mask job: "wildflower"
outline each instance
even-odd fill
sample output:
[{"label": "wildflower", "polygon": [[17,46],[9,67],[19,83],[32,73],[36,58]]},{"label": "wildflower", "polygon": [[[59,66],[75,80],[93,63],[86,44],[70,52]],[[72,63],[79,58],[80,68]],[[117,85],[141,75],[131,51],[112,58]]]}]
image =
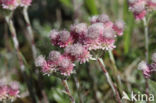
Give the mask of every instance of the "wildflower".
[{"label": "wildflower", "polygon": [[9,97],[12,101],[17,97],[19,97],[19,91],[20,93],[19,88],[19,84],[16,82],[12,82],[11,84],[10,82],[8,93]]},{"label": "wildflower", "polygon": [[49,54],[49,60],[54,61],[59,61],[61,57],[61,53],[57,51],[51,51]]},{"label": "wildflower", "polygon": [[152,61],[156,63],[156,53],[153,53],[152,56]]},{"label": "wildflower", "polygon": [[104,14],[100,15],[99,15],[97,19],[97,22],[106,23],[110,21],[108,15]]},{"label": "wildflower", "polygon": [[57,68],[62,75],[67,76],[68,76],[72,73],[74,66],[70,59],[66,57],[64,57],[61,61],[60,63],[59,61],[59,65],[58,68]]},{"label": "wildflower", "polygon": [[156,0],[148,0],[147,4],[149,8],[156,10]]},{"label": "wildflower", "polygon": [[61,47],[65,47],[70,44],[73,43],[73,40],[71,35],[69,34],[71,33],[65,30],[64,30],[59,32],[59,36],[58,45]]},{"label": "wildflower", "polygon": [[87,61],[91,58],[91,56],[88,50],[83,47],[83,45],[79,44],[74,44],[72,45],[71,45],[65,48],[65,55],[71,59],[73,61],[77,60],[78,61],[81,63],[85,63]]},{"label": "wildflower", "polygon": [[38,67],[41,67],[42,68],[42,72],[46,74],[50,74],[51,73],[51,69],[49,65],[49,61],[48,63],[45,59],[45,56],[44,58],[41,54],[41,56],[37,57],[35,61],[35,65]]},{"label": "wildflower", "polygon": [[32,0],[20,0],[20,6],[24,7],[25,6],[30,6],[32,2]]},{"label": "wildflower", "polygon": [[130,6],[129,8],[133,13],[136,19],[139,20],[143,19],[145,16],[147,11],[146,10],[146,4],[147,4],[146,0],[136,0],[132,1],[134,0],[129,0]]},{"label": "wildflower", "polygon": [[50,36],[49,36],[51,41],[53,45],[57,45],[57,44],[59,37],[59,32],[57,30],[53,30],[51,31],[50,32]]},{"label": "wildflower", "polygon": [[7,99],[8,95],[8,86],[3,84],[1,84],[0,87],[0,101],[2,101],[6,99]]},{"label": "wildflower", "polygon": [[50,33],[50,38],[53,45],[60,46],[61,47],[65,47],[73,42],[73,41],[72,37],[68,31],[64,30],[59,32],[56,30],[52,30]]},{"label": "wildflower", "polygon": [[19,88],[19,84],[16,82],[11,82],[10,85],[6,84],[0,84],[0,101],[3,101],[4,99],[4,101],[9,99],[9,100],[13,101],[14,100],[18,97],[19,97],[19,92],[20,94]]},{"label": "wildflower", "polygon": [[103,34],[104,32],[104,27],[103,23],[96,23],[92,24],[92,25],[88,27],[88,31],[86,35],[85,42],[85,47],[86,47],[90,50],[94,50],[99,49],[99,36]]},{"label": "wildflower", "polygon": [[102,35],[104,31],[104,27],[102,23],[95,23],[97,24],[92,24],[92,25],[88,27],[88,32],[86,36],[91,39],[96,39],[100,36],[98,35]]},{"label": "wildflower", "polygon": [[75,41],[83,43],[84,42],[84,38],[87,32],[88,28],[86,23],[78,23],[80,24],[75,24],[71,26],[70,31],[71,29],[71,34],[73,37]]},{"label": "wildflower", "polygon": [[17,8],[19,4],[18,0],[1,0],[2,6],[4,9],[13,10]]},{"label": "wildflower", "polygon": [[92,16],[90,20],[91,24],[97,23],[98,16]]},{"label": "wildflower", "polygon": [[138,69],[143,71],[143,73],[145,77],[146,78],[150,78],[151,76],[151,70],[150,65],[149,67],[145,61],[141,61],[138,65]]},{"label": "wildflower", "polygon": [[100,44],[100,48],[103,50],[110,50],[116,47],[115,46],[114,44],[115,42],[115,33],[113,29],[113,23],[111,22],[109,22],[105,24],[104,27],[104,31],[102,35],[101,34],[99,38]]},{"label": "wildflower", "polygon": [[44,60],[46,59],[42,56],[39,56],[36,60],[36,66],[38,66],[42,68],[42,72],[45,74],[46,74],[50,75],[51,73],[56,72],[60,73],[61,75],[68,76],[72,73],[73,67],[74,66],[72,62],[68,57],[61,54],[60,52],[56,51],[51,51],[49,54],[48,60]]},{"label": "wildflower", "polygon": [[121,20],[118,21],[117,20],[113,26],[114,31],[116,31],[118,36],[124,35],[123,34],[124,26],[124,22]]},{"label": "wildflower", "polygon": [[46,62],[45,58],[41,55],[42,56],[37,57],[35,61],[35,65],[38,67],[39,67],[43,66]]}]

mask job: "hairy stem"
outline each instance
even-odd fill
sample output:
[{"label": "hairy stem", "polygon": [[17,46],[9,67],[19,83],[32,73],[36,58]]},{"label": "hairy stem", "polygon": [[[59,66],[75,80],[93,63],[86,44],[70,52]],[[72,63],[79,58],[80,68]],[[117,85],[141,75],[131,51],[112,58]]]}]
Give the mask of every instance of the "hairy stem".
[{"label": "hairy stem", "polygon": [[113,52],[109,50],[109,56],[113,66],[114,72],[114,74],[117,78],[117,80],[119,87],[121,93],[123,91],[123,87],[121,82],[121,78],[119,74],[118,69],[116,65],[116,64],[113,53],[111,53]]},{"label": "hairy stem", "polygon": [[76,87],[78,93],[79,99],[79,103],[83,103],[82,95],[80,93],[81,88],[80,87],[80,83],[77,77],[74,77],[74,79]]},{"label": "hairy stem", "polygon": [[62,80],[62,83],[65,89],[67,95],[69,96],[71,103],[75,103],[75,101],[69,89],[69,87],[67,81],[68,80]]},{"label": "hairy stem", "polygon": [[23,15],[26,22],[28,34],[29,39],[28,39],[31,46],[34,60],[35,60],[35,59],[37,55],[37,51],[34,40],[34,36],[33,32],[30,21],[29,16],[27,11],[28,9],[28,7],[24,7],[23,10]]},{"label": "hairy stem", "polygon": [[146,61],[148,64],[149,52],[149,43],[148,30],[148,24],[146,18],[143,19],[144,24],[144,28],[145,38],[145,51]]},{"label": "hairy stem", "polygon": [[6,16],[5,19],[8,25],[9,29],[11,33],[12,38],[14,46],[14,47],[16,50],[16,52],[18,60],[20,67],[20,69],[23,75],[24,80],[27,82],[28,87],[28,89],[34,103],[36,103],[35,95],[34,94],[31,87],[30,89],[29,87],[30,87],[29,83],[30,84],[28,80],[26,79],[28,78],[25,71],[25,67],[23,59],[21,52],[19,48],[19,43],[17,37],[16,30],[14,26],[13,22],[11,18],[11,16]]},{"label": "hairy stem", "polygon": [[116,98],[116,100],[119,102],[117,103],[121,103],[121,101],[118,90],[116,88],[109,75],[109,74],[105,68],[105,65],[103,59],[99,58],[98,57],[98,62],[102,70],[103,71],[105,76],[106,76],[107,81],[112,89],[113,93]]},{"label": "hairy stem", "polygon": [[[27,6],[23,8],[23,15],[26,23],[26,27],[28,32],[28,40],[32,50],[33,56],[34,61],[37,57],[37,50],[34,39],[34,35],[30,21],[28,13],[28,7]],[[46,94],[44,90],[41,90],[42,95],[45,103],[48,103],[48,99]],[[40,78],[39,74],[38,73],[38,78]]]},{"label": "hairy stem", "polygon": [[[144,17],[143,21],[144,25],[144,29],[145,39],[145,51],[146,61],[148,65],[149,60],[148,62],[149,58],[149,41],[148,28],[148,24],[146,18]],[[149,96],[149,86],[148,79],[145,78],[146,94]]]}]

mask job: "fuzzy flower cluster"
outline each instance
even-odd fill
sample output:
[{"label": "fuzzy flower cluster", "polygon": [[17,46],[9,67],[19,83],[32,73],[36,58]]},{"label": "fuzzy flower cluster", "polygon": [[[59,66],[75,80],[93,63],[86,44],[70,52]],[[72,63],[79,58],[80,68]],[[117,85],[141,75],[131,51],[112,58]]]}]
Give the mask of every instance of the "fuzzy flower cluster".
[{"label": "fuzzy flower cluster", "polygon": [[42,68],[42,72],[48,74],[55,71],[59,71],[61,74],[66,75],[70,75],[72,72],[74,66],[74,62],[76,61],[80,62],[80,64],[84,63],[92,59],[93,59],[93,57],[91,53],[91,51],[100,50],[111,50],[115,48],[115,40],[117,36],[122,36],[123,34],[124,26],[124,22],[121,20],[119,20],[114,23],[112,22],[106,14],[101,14],[103,15],[95,16],[94,16],[90,19],[91,25],[88,26],[86,23],[82,23],[71,25],[70,30],[71,31],[64,30],[60,31],[56,30],[51,30],[49,38],[50,38],[52,45],[57,46],[64,49],[62,55],[61,53],[56,51],[52,51],[49,55],[48,60],[46,60],[43,56],[39,56],[36,60],[36,66],[38,66]]},{"label": "fuzzy flower cluster", "polygon": [[155,10],[156,8],[156,0],[128,0],[129,4],[129,8],[131,12],[132,11],[136,19],[139,20],[143,19],[146,15],[148,11],[153,10]]},{"label": "fuzzy flower cluster", "polygon": [[32,0],[0,0],[0,7],[1,5],[3,9],[14,10],[18,7],[23,7],[32,5],[31,4]]},{"label": "fuzzy flower cluster", "polygon": [[138,65],[138,69],[143,71],[143,73],[146,79],[147,78],[151,78],[151,76],[155,71],[156,73],[156,54],[155,52],[152,56],[152,63],[151,64],[147,64],[145,61],[141,61]]},{"label": "fuzzy flower cluster", "polygon": [[20,93],[19,88],[19,86],[17,82],[13,82],[8,85],[7,83],[7,85],[3,83],[0,83],[0,101],[4,101],[9,100],[13,101],[14,100],[18,97],[19,97],[19,91]]}]

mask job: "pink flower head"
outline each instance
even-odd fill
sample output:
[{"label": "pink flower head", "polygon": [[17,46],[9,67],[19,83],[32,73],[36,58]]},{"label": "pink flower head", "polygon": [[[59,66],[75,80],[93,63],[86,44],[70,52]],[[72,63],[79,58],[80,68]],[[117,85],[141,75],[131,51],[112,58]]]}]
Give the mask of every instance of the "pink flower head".
[{"label": "pink flower head", "polygon": [[19,97],[19,91],[20,93],[19,88],[19,84],[16,82],[12,82],[9,86],[8,94],[11,100],[12,99],[13,100],[17,97]]},{"label": "pink flower head", "polygon": [[[62,56],[60,52],[56,51],[51,51],[49,54],[49,63],[55,65],[58,65],[61,60],[62,60]],[[52,63],[50,63],[50,62],[51,62]]]},{"label": "pink flower head", "polygon": [[152,62],[154,63],[151,63],[150,68],[151,66],[151,72],[156,72],[156,62]]},{"label": "pink flower head", "polygon": [[49,54],[49,60],[54,61],[59,61],[61,57],[61,53],[57,51],[51,51]]},{"label": "pink flower head", "polygon": [[88,27],[88,30],[85,41],[85,47],[86,47],[90,50],[94,50],[99,49],[99,39],[100,35],[103,35],[104,31],[104,24],[102,23],[96,23],[92,24],[92,25]]},{"label": "pink flower head", "polygon": [[123,35],[124,27],[124,22],[121,20],[118,21],[117,20],[113,26],[114,32],[115,30],[118,36],[119,36]]},{"label": "pink flower head", "polygon": [[32,2],[32,0],[19,0],[21,1],[20,4],[22,7],[25,6],[30,6]]},{"label": "pink flower head", "polygon": [[86,36],[91,39],[96,39],[100,36],[98,35],[102,35],[104,31],[104,27],[102,23],[94,23],[96,24],[92,24],[92,25],[88,27],[88,31]]},{"label": "pink flower head", "polygon": [[90,20],[91,24],[97,23],[98,16],[92,16]]},{"label": "pink flower head", "polygon": [[115,42],[115,33],[113,29],[113,23],[111,22],[109,22],[105,24],[104,27],[104,31],[102,35],[100,35],[99,39],[100,45],[100,49],[105,50],[110,50],[116,47],[115,46],[114,44]]},{"label": "pink flower head", "polygon": [[19,5],[18,0],[1,0],[2,6],[5,10],[6,9],[12,10],[16,9],[18,5]]},{"label": "pink flower head", "polygon": [[41,54],[40,56],[36,58],[35,63],[35,64],[37,67],[41,67],[46,63],[45,56],[44,58]]},{"label": "pink flower head", "polygon": [[156,62],[156,53],[153,53],[152,56],[152,60],[155,64]]},{"label": "pink flower head", "polygon": [[65,30],[59,32],[59,36],[58,43],[57,44],[61,47],[66,47],[68,45],[73,43],[73,39],[71,35],[69,34],[71,33]]},{"label": "pink flower head", "polygon": [[35,61],[35,65],[38,67],[41,67],[42,68],[42,72],[46,73],[44,74],[49,74],[51,71],[51,67],[50,69],[49,61],[48,63],[45,59],[45,56],[44,58],[41,54],[41,56],[37,57]]},{"label": "pink flower head", "polygon": [[53,45],[57,45],[59,37],[59,32],[57,30],[53,30],[50,32],[50,36],[49,36],[51,41]]},{"label": "pink flower head", "polygon": [[58,69],[61,74],[65,76],[70,76],[71,72],[72,73],[74,66],[74,65],[68,57],[63,57],[61,61],[59,63]]},{"label": "pink flower head", "polygon": [[156,0],[148,0],[147,4],[148,2],[147,6],[148,5],[149,8],[156,10]]},{"label": "pink flower head", "polygon": [[147,4],[146,0],[136,0],[132,2],[133,1],[129,0],[130,6],[130,8],[129,8],[133,13],[134,14],[136,19],[139,20],[143,19],[145,17],[146,13],[146,4]]},{"label": "pink flower head", "polygon": [[65,47],[70,44],[73,43],[73,39],[71,35],[69,34],[71,33],[65,30],[59,32],[56,30],[52,30],[50,33],[50,37],[52,44],[56,46]]},{"label": "pink flower head", "polygon": [[150,78],[151,76],[151,69],[147,64],[145,61],[141,61],[138,65],[138,69],[143,71],[143,73],[145,77],[146,78]]},{"label": "pink flower head", "polygon": [[72,45],[71,45],[65,48],[65,55],[67,55],[70,59],[74,61],[77,60],[81,63],[85,63],[86,61],[90,61],[88,60],[92,57],[91,56],[88,50],[83,47],[83,45],[79,44],[74,44]]},{"label": "pink flower head", "polygon": [[78,23],[80,24],[75,24],[71,26],[70,31],[71,29],[71,33],[73,37],[75,40],[75,41],[82,42],[84,41],[84,38],[87,32],[88,28],[86,23]]},{"label": "pink flower head", "polygon": [[98,15],[97,22],[106,23],[110,21],[108,15],[104,14],[103,14],[99,16]]},{"label": "pink flower head", "polygon": [[146,15],[146,10],[143,11],[139,13],[134,13],[136,20],[140,20],[144,18]]},{"label": "pink flower head", "polygon": [[5,100],[8,96],[8,86],[6,85],[1,84],[0,87],[0,101]]}]

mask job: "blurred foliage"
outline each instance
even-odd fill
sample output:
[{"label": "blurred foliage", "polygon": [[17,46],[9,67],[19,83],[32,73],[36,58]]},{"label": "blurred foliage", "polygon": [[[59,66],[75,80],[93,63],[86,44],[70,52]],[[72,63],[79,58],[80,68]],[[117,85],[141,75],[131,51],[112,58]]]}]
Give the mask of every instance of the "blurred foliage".
[{"label": "blurred foliage", "polygon": [[[53,49],[62,51],[58,48],[51,45],[50,41],[48,36],[51,29],[69,29],[71,24],[73,24],[76,22],[88,22],[88,20],[91,16],[100,14],[104,13],[108,14],[110,18],[114,21],[118,19],[124,19],[126,28],[125,26],[124,36],[119,38],[116,43],[117,47],[113,52],[114,53],[116,62],[122,77],[121,76],[124,91],[130,95],[131,91],[145,93],[145,80],[141,72],[136,69],[137,65],[140,60],[145,59],[144,52],[145,52],[144,45],[144,30],[142,26],[142,22],[135,22],[133,15],[129,12],[128,7],[127,0],[33,0],[33,2],[29,9],[30,18],[34,32],[35,36],[35,41],[39,54],[43,54],[44,56],[48,56],[48,53]],[[111,90],[102,71],[94,60],[89,63],[85,64],[76,66],[76,73],[69,78],[68,77],[69,86],[76,101],[76,103],[80,103],[80,97],[83,101],[83,103],[116,103]],[[26,25],[22,15],[22,8],[18,8],[14,13],[13,19],[17,30],[18,37],[20,44],[20,48],[25,58],[27,68],[27,72],[33,91],[39,95],[38,89],[44,90],[50,103],[69,103],[69,99],[67,95],[63,92],[64,89],[61,83],[61,80],[52,75],[50,77],[40,74],[39,79],[39,82],[36,82],[39,78],[35,74],[39,68],[34,67],[34,61],[32,57],[31,47],[26,39],[27,32],[26,31]],[[15,80],[20,82],[21,88],[21,94],[23,96],[14,103],[31,103],[31,96],[29,96],[27,87],[20,73],[16,55],[8,28],[6,25],[2,12],[0,10],[0,37],[2,38],[0,41],[0,80],[4,78],[8,80]],[[154,13],[151,18],[149,22],[150,46],[150,56],[156,49],[156,14]],[[107,53],[103,53],[103,57],[106,64],[106,67],[111,76],[114,82],[116,78],[113,74],[112,66]],[[149,81],[150,87],[150,93],[152,93],[156,96],[156,83],[153,81]],[[76,80],[79,81],[80,88],[76,88]]]}]

